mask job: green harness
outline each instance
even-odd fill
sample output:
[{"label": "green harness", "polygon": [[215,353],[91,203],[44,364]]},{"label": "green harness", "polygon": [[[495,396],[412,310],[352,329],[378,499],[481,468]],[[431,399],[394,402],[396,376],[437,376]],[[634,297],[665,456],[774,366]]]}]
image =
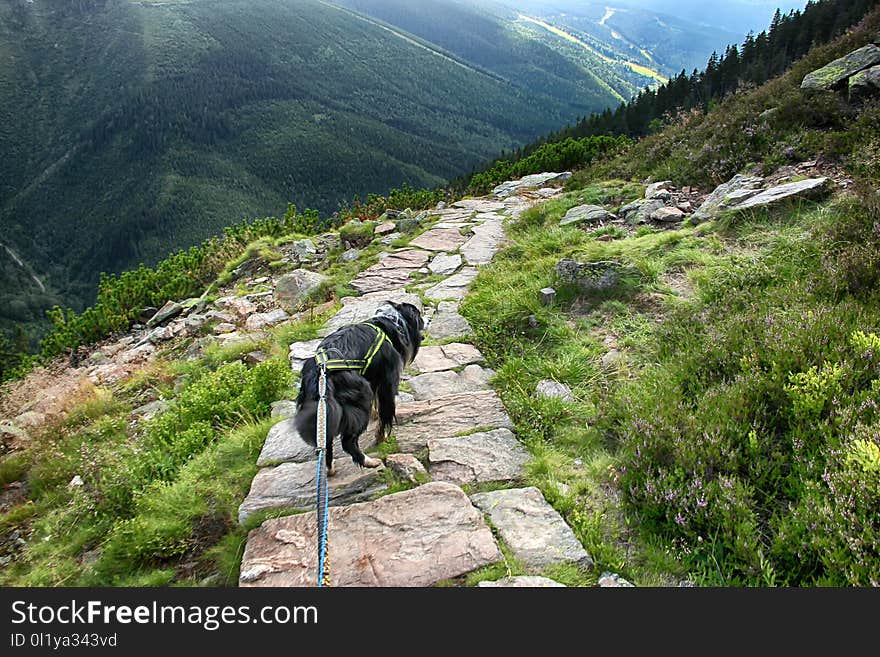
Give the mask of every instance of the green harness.
[{"label": "green harness", "polygon": [[376,338],[364,358],[360,359],[331,359],[324,348],[319,348],[315,356],[317,365],[324,367],[327,371],[342,370],[356,370],[363,375],[369,367],[382,345],[388,339],[383,330],[371,323],[361,323],[360,326],[368,326],[372,328],[376,331]]}]

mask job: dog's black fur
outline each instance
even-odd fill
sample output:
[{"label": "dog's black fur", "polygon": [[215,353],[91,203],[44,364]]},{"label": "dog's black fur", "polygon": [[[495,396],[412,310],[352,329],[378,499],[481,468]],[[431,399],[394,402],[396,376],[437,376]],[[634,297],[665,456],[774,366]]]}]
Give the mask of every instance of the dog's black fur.
[{"label": "dog's black fur", "polygon": [[[369,322],[384,331],[388,339],[384,341],[364,374],[353,370],[328,370],[327,375],[327,390],[326,397],[328,413],[326,464],[331,473],[333,460],[333,437],[341,436],[342,447],[359,466],[377,467],[381,462],[365,457],[358,444],[358,438],[367,428],[374,404],[376,405],[380,424],[377,430],[377,442],[384,440],[395,419],[398,387],[404,367],[414,360],[421,344],[424,321],[419,310],[412,304],[387,302]],[[305,361],[301,375],[301,385],[297,401],[296,427],[301,437],[309,444],[316,445],[316,427],[319,372],[316,361],[313,357]],[[332,358],[349,359],[362,359],[373,344],[376,337],[376,331],[368,326],[355,324],[342,327],[323,339],[320,345]]]}]

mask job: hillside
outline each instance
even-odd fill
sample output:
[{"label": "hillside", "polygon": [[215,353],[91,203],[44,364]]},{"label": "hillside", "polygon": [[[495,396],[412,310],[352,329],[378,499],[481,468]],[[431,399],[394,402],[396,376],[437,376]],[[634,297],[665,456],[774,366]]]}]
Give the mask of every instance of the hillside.
[{"label": "hillside", "polygon": [[[860,49],[877,58],[878,9],[847,34],[811,52],[779,79],[731,95],[717,108],[684,116],[681,122],[569,175],[553,173],[500,186],[485,198],[450,199],[423,212],[393,212],[307,238],[286,225],[264,226],[264,235],[240,247],[201,299],[169,307],[170,316],[93,343],[76,365],[63,358],[4,388],[0,406],[4,415],[0,536],[3,583],[15,585],[286,585],[311,582],[310,486],[311,455],[287,424],[300,366],[322,335],[392,297],[422,305],[430,319],[424,357],[407,372],[392,440],[371,451],[386,463],[380,470],[342,469],[333,492],[335,528],[330,542],[353,564],[332,571],[337,584],[473,586],[525,575],[571,586],[871,586],[880,580],[880,443],[877,418],[880,329],[877,156],[880,103],[877,86],[848,94],[849,73],[831,89],[801,88],[809,74]],[[461,549],[453,537],[468,536],[471,549]]]},{"label": "hillside", "polygon": [[[127,0],[39,1],[14,0],[0,7],[0,221],[4,244],[14,251],[22,265],[0,248],[0,271],[11,273],[3,282],[0,323],[8,335],[15,324],[32,332],[45,327],[44,310],[55,304],[80,310],[93,301],[99,274],[155,263],[173,249],[191,246],[243,219],[282,215],[290,202],[329,215],[343,204],[402,185],[433,187],[498,153],[528,141],[554,127],[610,105],[638,87],[630,81],[616,93],[592,73],[536,41],[511,32],[498,17],[448,1],[424,5],[419,16],[445,31],[419,33],[416,25],[391,26],[329,2],[248,1],[132,2]],[[447,35],[461,43],[491,44],[483,57],[429,41]]]}]

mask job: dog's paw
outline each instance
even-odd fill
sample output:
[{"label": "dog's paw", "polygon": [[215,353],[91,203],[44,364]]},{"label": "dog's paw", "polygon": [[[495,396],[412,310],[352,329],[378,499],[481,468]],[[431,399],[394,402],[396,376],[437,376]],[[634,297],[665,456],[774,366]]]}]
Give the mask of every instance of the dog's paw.
[{"label": "dog's paw", "polygon": [[365,455],[364,463],[364,467],[369,468],[376,468],[382,465],[382,461],[380,459],[376,459]]},{"label": "dog's paw", "polygon": [[328,469],[327,473],[329,477],[333,477],[336,473],[336,471],[335,464]]}]

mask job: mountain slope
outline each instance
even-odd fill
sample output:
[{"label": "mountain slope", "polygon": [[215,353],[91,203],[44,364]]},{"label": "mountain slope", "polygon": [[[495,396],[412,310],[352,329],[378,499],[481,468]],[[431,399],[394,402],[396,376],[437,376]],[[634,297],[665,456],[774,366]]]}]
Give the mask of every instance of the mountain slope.
[{"label": "mountain slope", "polygon": [[[245,1],[141,2],[94,0],[71,3],[17,1],[0,6],[0,125],[0,226],[10,247],[49,290],[6,284],[1,324],[39,322],[46,305],[59,299],[77,310],[93,298],[98,275],[156,261],[170,251],[193,244],[247,217],[282,214],[288,202],[330,213],[353,196],[384,192],[405,182],[418,186],[435,186],[504,149],[511,148],[576,117],[615,103],[615,95],[595,82],[594,77],[541,45],[523,47],[543,63],[515,85],[475,61],[443,54],[441,49],[326,2]],[[13,316],[5,310],[13,300],[24,303]],[[4,269],[17,266],[3,252]],[[457,16],[470,25],[475,20],[466,12]]]}]

